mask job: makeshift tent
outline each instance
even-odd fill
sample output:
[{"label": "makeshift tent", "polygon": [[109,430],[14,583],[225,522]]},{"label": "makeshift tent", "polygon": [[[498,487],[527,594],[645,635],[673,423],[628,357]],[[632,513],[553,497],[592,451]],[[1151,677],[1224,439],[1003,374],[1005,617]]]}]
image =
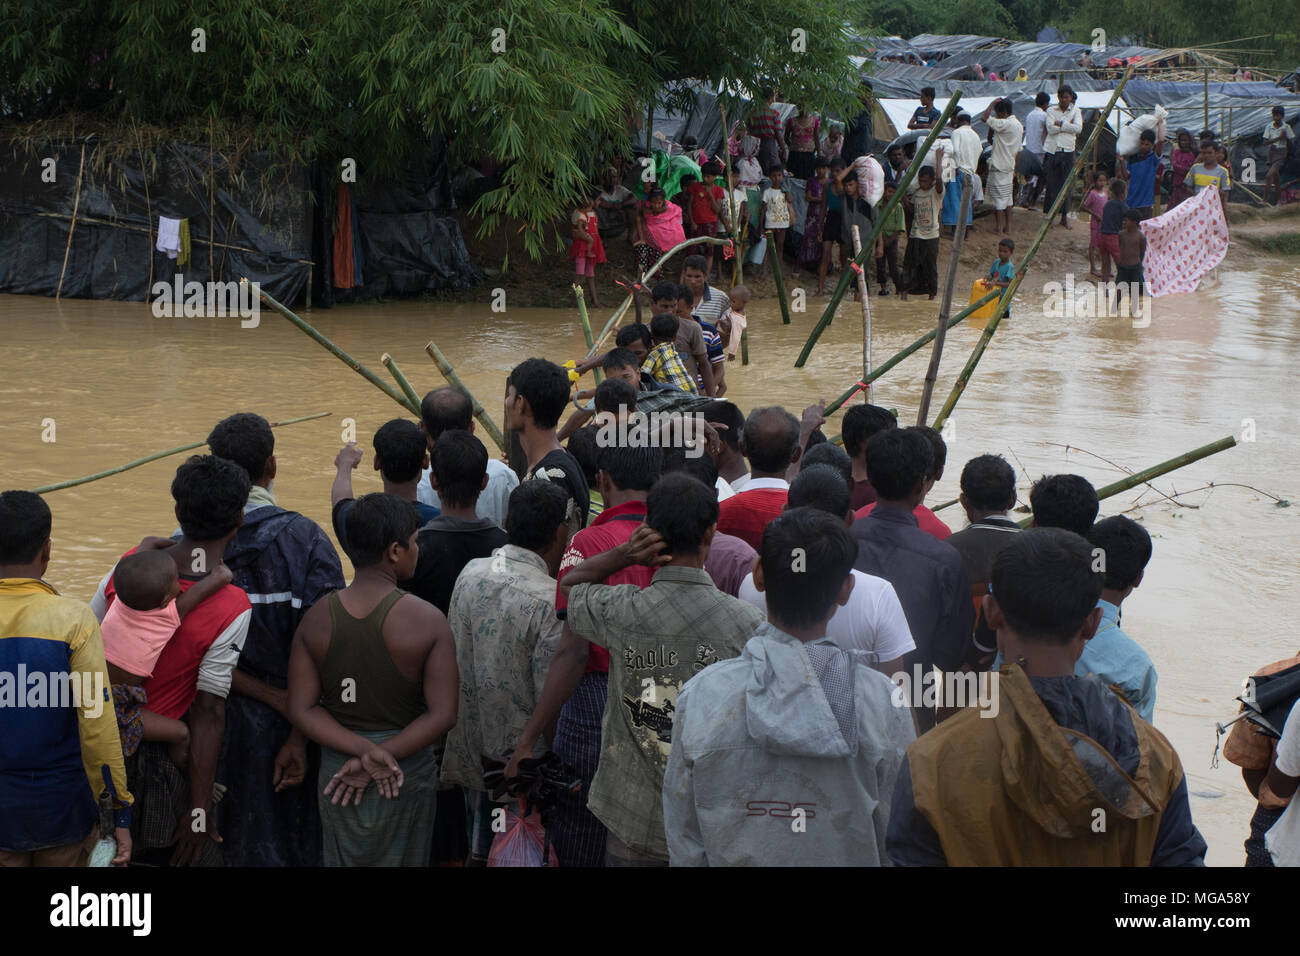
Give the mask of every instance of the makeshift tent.
[{"label": "makeshift tent", "polygon": [[[879,131],[886,140],[906,130],[909,121],[917,105],[916,100],[906,99],[881,98],[878,103],[892,129],[888,136],[883,129]],[[978,120],[979,116],[997,96],[968,96],[963,94],[960,104],[961,109],[972,116],[972,124],[983,140],[986,127]],[[1078,92],[1077,104],[1085,112],[1103,109],[1110,99],[1112,93],[1108,91]],[[1022,120],[1033,107],[1033,99],[1031,95],[1012,97],[1013,113]],[[1122,96],[1116,103],[1116,111],[1111,114],[1107,125],[1114,131],[1118,130],[1116,112],[1127,108]],[[936,96],[935,108],[941,110],[947,106],[949,96]]]},{"label": "makeshift tent", "polygon": [[984,49],[1004,44],[1008,41],[994,37],[967,35],[942,35],[920,34],[909,39],[911,46],[928,58],[941,53],[951,54],[960,51]]}]

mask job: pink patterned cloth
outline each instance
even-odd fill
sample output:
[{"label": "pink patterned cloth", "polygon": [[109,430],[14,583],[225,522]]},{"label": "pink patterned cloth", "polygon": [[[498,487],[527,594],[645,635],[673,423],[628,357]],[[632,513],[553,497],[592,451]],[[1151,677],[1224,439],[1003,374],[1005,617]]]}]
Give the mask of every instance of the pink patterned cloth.
[{"label": "pink patterned cloth", "polygon": [[1153,296],[1195,291],[1201,277],[1215,268],[1225,257],[1229,240],[1227,224],[1218,189],[1202,189],[1199,193],[1160,216],[1140,223],[1140,228],[1147,241],[1143,270],[1147,290]]}]

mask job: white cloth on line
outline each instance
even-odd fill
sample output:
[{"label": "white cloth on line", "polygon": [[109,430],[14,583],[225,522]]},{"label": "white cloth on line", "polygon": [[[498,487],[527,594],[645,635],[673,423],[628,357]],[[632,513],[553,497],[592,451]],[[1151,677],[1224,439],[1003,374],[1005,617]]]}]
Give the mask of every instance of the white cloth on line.
[{"label": "white cloth on line", "polygon": [[166,253],[170,259],[176,259],[180,250],[180,240],[179,233],[180,219],[172,219],[159,216],[158,237],[156,247],[158,251]]}]

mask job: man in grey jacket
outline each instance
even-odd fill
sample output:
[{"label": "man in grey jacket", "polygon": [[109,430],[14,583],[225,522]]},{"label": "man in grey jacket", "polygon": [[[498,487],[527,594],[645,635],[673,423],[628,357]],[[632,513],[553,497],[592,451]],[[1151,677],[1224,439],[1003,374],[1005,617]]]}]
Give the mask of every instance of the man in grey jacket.
[{"label": "man in grey jacket", "polygon": [[858,549],[842,521],[807,506],[787,511],[765,527],[755,585],[766,594],[768,616],[738,658],[712,664],[685,684],[677,698],[672,745],[663,784],[665,829],[671,865],[889,865],[883,847],[896,775],[915,734],[910,712],[888,679],[871,668],[863,653],[840,650],[824,636],[833,610],[847,603],[853,587],[852,567]]}]

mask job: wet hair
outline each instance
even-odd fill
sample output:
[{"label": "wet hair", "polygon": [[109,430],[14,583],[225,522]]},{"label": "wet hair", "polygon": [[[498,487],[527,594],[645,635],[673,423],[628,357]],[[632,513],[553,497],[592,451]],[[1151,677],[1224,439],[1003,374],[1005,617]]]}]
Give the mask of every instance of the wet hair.
[{"label": "wet hair", "polygon": [[652,335],[648,326],[643,323],[635,323],[619,330],[615,338],[616,346],[626,348],[632,341],[642,341],[648,350],[652,344]]},{"label": "wet hair", "polygon": [[1142,215],[1140,211],[1136,209],[1130,208],[1124,211],[1123,216],[1123,220],[1130,220],[1141,223],[1142,219]]},{"label": "wet hair", "polygon": [[651,297],[652,301],[656,302],[676,299],[678,286],[675,282],[661,281],[655,284],[651,291]]},{"label": "wet hair", "polygon": [[781,406],[768,406],[752,410],[746,421],[744,431],[745,454],[753,470],[771,473],[783,472],[793,461],[799,442],[800,423],[796,417]]},{"label": "wet hair", "polygon": [[1139,137],[1141,141],[1146,141],[1154,144],[1156,140],[1156,135],[1154,131],[1148,129],[1141,132]]},{"label": "wet hair", "polygon": [[679,318],[671,313],[660,313],[653,317],[650,324],[651,335],[655,342],[671,341],[675,339],[679,326]]},{"label": "wet hair", "polygon": [[800,459],[800,472],[819,466],[828,466],[834,468],[844,479],[851,489],[853,484],[852,471],[852,460],[846,451],[837,445],[827,441],[812,447],[807,447]]},{"label": "wet hair", "polygon": [[880,499],[892,501],[902,500],[910,496],[931,470],[933,458],[933,445],[919,430],[912,428],[897,428],[876,433],[866,444],[866,467],[868,478]]},{"label": "wet hair", "polygon": [[1117,515],[1097,521],[1088,532],[1087,539],[1097,549],[1101,549],[1103,560],[1103,584],[1106,589],[1123,590],[1134,584],[1151,559],[1153,550],[1151,537],[1142,525],[1122,515]]},{"label": "wet hair", "polygon": [[640,365],[632,351],[625,347],[617,347],[612,349],[603,357],[601,365],[602,369],[607,372],[619,368],[628,368],[639,369]]},{"label": "wet hair", "polygon": [[[851,573],[857,554],[857,544],[842,519],[812,507],[798,507],[784,512],[764,527],[759,552],[765,587],[766,606],[769,618],[777,626],[804,627],[829,618],[845,580]],[[796,552],[803,560],[795,561]]]},{"label": "wet hair", "polygon": [[267,463],[274,453],[274,435],[267,420],[256,413],[237,413],[218,422],[206,439],[212,454],[239,465],[248,475],[251,483],[259,481],[265,473]]},{"label": "wet hair", "polygon": [[483,480],[487,472],[488,453],[482,442],[468,431],[460,430],[451,430],[443,433],[434,444],[431,454],[431,466],[440,500],[454,507],[463,508],[475,505],[483,486]]},{"label": "wet hair", "polygon": [[427,452],[427,443],[425,434],[417,424],[404,419],[392,419],[377,430],[373,438],[374,451],[384,477],[392,483],[410,482],[422,473],[424,458]]},{"label": "wet hair", "polygon": [[1061,528],[1082,536],[1086,536],[1094,521],[1100,507],[1095,489],[1083,476],[1068,474],[1044,475],[1030,489],[1030,503],[1035,526]]},{"label": "wet hair", "polygon": [[635,410],[637,402],[637,390],[627,382],[621,379],[607,379],[598,386],[595,393],[594,404],[597,412],[617,412],[619,408],[623,407],[630,411]]},{"label": "wet hair", "polygon": [[1003,237],[998,244],[1001,247],[1005,247],[1010,251],[1014,251],[1015,247],[1015,241],[1009,237]]},{"label": "wet hair", "polygon": [[200,542],[217,540],[224,537],[239,526],[251,486],[248,472],[238,464],[216,455],[194,455],[178,468],[170,489],[176,504],[176,513],[183,534],[192,540]]},{"label": "wet hair", "polygon": [[897,418],[888,410],[876,404],[853,405],[845,414],[842,424],[842,434],[845,450],[853,459],[859,456],[870,438],[878,432],[898,428]]},{"label": "wet hair", "polygon": [[616,445],[597,446],[595,458],[598,469],[606,473],[615,487],[622,491],[648,491],[659,477],[662,469],[662,449],[643,445]]},{"label": "wet hair", "polygon": [[707,270],[708,262],[706,257],[701,255],[687,255],[683,261],[683,271],[688,270],[694,270],[703,272],[707,275]]},{"label": "wet hair", "polygon": [[1032,528],[1012,537],[993,559],[991,578],[992,593],[1010,627],[1024,640],[1053,644],[1065,644],[1075,637],[1096,605],[1102,590],[1102,576],[1093,570],[1092,550],[1087,541],[1072,532],[1054,528]]},{"label": "wet hair", "polygon": [[565,448],[577,463],[589,487],[595,487],[598,468],[597,458],[599,447],[598,439],[599,429],[597,425],[589,425],[580,429],[570,436]]},{"label": "wet hair", "polygon": [[692,457],[686,454],[687,449],[681,446],[673,447],[661,448],[661,474],[680,473],[693,477],[717,493],[716,484],[718,477],[717,465],[709,455],[705,454]]},{"label": "wet hair", "polygon": [[1015,472],[1006,460],[999,455],[985,454],[976,457],[967,462],[962,471],[960,479],[960,489],[973,509],[983,511],[1005,511],[1014,506],[1016,499]]},{"label": "wet hair", "polygon": [[1049,94],[1045,92],[1039,92],[1035,97],[1035,107],[1044,107],[1050,104],[1051,98]]},{"label": "wet hair", "polygon": [[947,450],[946,443],[938,431],[928,426],[910,426],[910,428],[919,432],[930,442],[932,450],[932,465],[926,473],[926,478],[936,478],[942,475],[946,462]]},{"label": "wet hair", "polygon": [[33,563],[40,554],[45,543],[51,537],[52,517],[49,507],[39,495],[23,490],[12,490],[0,493],[0,565],[20,565]]},{"label": "wet hair", "polygon": [[1110,181],[1108,191],[1111,197],[1117,199],[1122,199],[1126,196],[1127,190],[1127,184],[1121,179],[1115,178]]},{"label": "wet hair", "polygon": [[732,450],[739,451],[745,425],[744,415],[736,404],[730,401],[716,400],[703,406],[700,410],[706,422],[713,424],[722,424],[726,426],[726,430],[719,430],[718,435]]},{"label": "wet hair", "polygon": [[932,99],[935,97],[935,88],[932,86],[926,86],[921,88],[919,92],[921,97],[928,97]]},{"label": "wet hair", "polygon": [[544,550],[554,541],[557,529],[566,524],[569,497],[567,492],[561,485],[548,481],[528,481],[522,483],[511,492],[508,502],[506,528],[509,543],[529,551],[538,552]]},{"label": "wet hair", "polygon": [[719,512],[716,489],[687,474],[675,472],[662,476],[650,490],[646,501],[647,512],[646,523],[664,539],[667,553],[677,555],[697,553],[702,545],[706,530],[717,522]]},{"label": "wet hair", "polygon": [[565,369],[550,361],[538,358],[529,358],[515,367],[508,378],[508,385],[513,385],[517,394],[527,400],[537,427],[544,429],[554,428],[568,401],[570,390],[569,378]]},{"label": "wet hair", "polygon": [[445,386],[427,392],[421,401],[420,414],[427,436],[427,443],[432,444],[444,431],[455,430],[470,431],[473,411],[472,402],[468,394],[461,389],[449,386]]},{"label": "wet hair", "polygon": [[418,510],[413,503],[388,493],[371,493],[356,499],[344,519],[346,538],[344,549],[355,569],[371,567],[382,562],[384,554],[391,545],[396,544],[404,550],[421,523]]},{"label": "wet hair", "polygon": [[177,575],[176,562],[163,550],[149,549],[135,552],[122,558],[113,571],[113,585],[117,598],[123,601],[127,607],[137,611],[149,611],[162,607],[164,598],[168,593]]},{"label": "wet hair", "polygon": [[851,508],[851,493],[848,483],[839,470],[829,464],[817,464],[800,471],[790,486],[787,502],[790,509],[806,506],[831,514],[843,520]]}]

